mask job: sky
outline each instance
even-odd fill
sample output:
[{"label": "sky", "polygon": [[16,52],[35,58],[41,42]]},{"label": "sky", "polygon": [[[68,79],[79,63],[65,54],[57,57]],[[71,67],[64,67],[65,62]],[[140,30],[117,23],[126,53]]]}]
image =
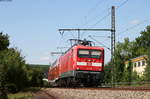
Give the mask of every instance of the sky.
[{"label": "sky", "polygon": [[[70,45],[67,39],[77,38],[77,32],[65,32],[63,36],[59,33],[58,29],[63,28],[103,28],[110,29],[111,25],[111,15],[110,17],[111,6],[116,6],[116,42],[123,42],[124,38],[128,37],[132,42],[136,37],[140,36],[140,31],[143,31],[147,25],[150,25],[150,15],[149,11],[150,7],[150,0],[13,0],[10,2],[5,1],[0,1],[0,31],[7,33],[10,37],[10,43],[11,41],[10,47],[17,47],[20,51],[23,57],[25,56],[26,63],[31,64],[49,64],[56,59],[56,56],[53,56],[49,53],[56,51],[64,51],[67,49],[58,49],[58,47],[69,47]],[[88,36],[91,35],[95,39],[109,47],[110,47],[110,39],[105,36],[110,36],[110,32],[106,32],[81,32],[81,38],[84,39],[93,40]],[[110,60],[110,51],[105,48],[105,64]],[[96,43],[97,46],[103,46],[97,43]],[[99,37],[104,35],[105,37]]]}]

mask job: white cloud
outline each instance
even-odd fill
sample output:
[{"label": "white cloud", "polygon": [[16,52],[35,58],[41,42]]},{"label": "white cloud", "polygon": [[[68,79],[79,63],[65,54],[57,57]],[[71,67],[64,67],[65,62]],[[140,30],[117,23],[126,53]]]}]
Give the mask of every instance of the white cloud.
[{"label": "white cloud", "polygon": [[46,56],[42,57],[38,60],[43,61],[50,61],[50,57]]},{"label": "white cloud", "polygon": [[140,23],[140,21],[135,19],[135,20],[130,21],[130,24],[135,25]]},{"label": "white cloud", "polygon": [[46,55],[50,55],[50,52],[45,52],[42,54]]}]

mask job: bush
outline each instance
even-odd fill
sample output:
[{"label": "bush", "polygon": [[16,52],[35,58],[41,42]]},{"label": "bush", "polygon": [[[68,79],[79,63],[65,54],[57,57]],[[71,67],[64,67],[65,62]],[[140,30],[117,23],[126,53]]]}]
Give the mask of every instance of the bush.
[{"label": "bush", "polygon": [[8,99],[6,92],[4,90],[0,89],[0,99]]},{"label": "bush", "polygon": [[16,85],[14,84],[8,84],[7,83],[6,88],[9,93],[14,93],[18,92],[18,89]]}]

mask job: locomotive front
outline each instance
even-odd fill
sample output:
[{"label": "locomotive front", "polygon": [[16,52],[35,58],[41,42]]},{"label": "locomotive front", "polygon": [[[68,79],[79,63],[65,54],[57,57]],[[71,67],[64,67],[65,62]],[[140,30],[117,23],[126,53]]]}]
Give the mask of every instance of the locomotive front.
[{"label": "locomotive front", "polygon": [[100,47],[86,46],[80,46],[80,45],[76,47],[75,50],[76,55],[75,62],[76,63],[74,67],[75,67],[75,78],[79,80],[81,80],[79,81],[85,85],[83,86],[96,86],[103,80],[104,72],[103,73],[104,67],[104,49]]}]

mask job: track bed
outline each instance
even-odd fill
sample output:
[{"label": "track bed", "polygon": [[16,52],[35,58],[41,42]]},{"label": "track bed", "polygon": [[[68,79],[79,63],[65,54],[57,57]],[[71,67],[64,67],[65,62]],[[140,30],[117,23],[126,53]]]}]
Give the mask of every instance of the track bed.
[{"label": "track bed", "polygon": [[[43,91],[49,98],[50,99],[149,99],[150,95],[150,90],[148,89],[145,90],[145,89],[126,88],[125,89],[123,88],[48,88],[40,90]],[[42,99],[48,99],[46,98],[41,98]],[[35,98],[35,99],[39,99],[39,98]]]}]

